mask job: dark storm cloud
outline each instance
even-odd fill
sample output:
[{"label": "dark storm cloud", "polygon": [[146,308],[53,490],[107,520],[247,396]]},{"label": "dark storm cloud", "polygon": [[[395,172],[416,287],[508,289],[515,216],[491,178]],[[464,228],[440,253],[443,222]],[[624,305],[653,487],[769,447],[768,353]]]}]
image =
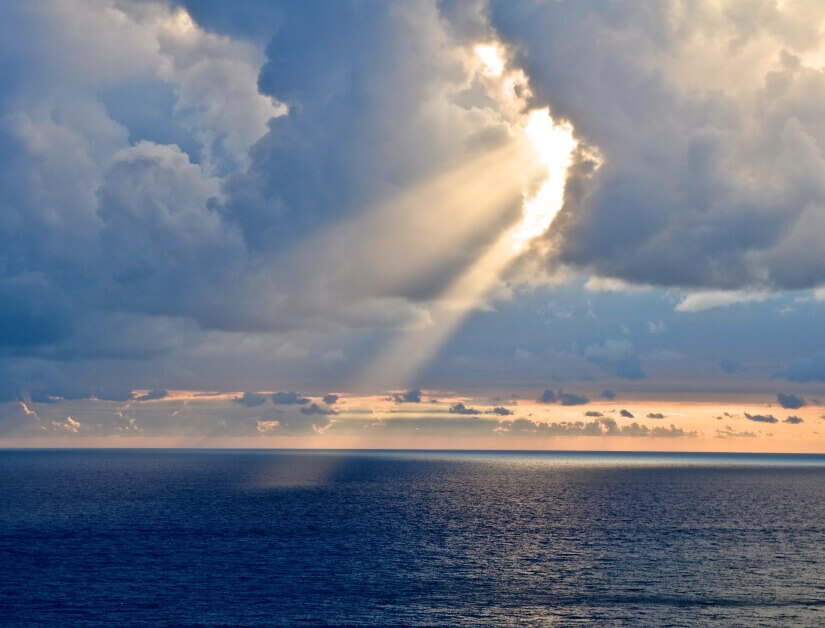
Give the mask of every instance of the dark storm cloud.
[{"label": "dark storm cloud", "polygon": [[620,416],[624,417],[625,418],[634,418],[634,415],[626,409],[622,409],[620,412]]},{"label": "dark storm cloud", "polygon": [[267,398],[265,395],[253,392],[245,392],[242,396],[234,399],[234,402],[247,407],[257,407],[262,405],[266,402]]},{"label": "dark storm cloud", "polygon": [[792,415],[793,416],[789,416],[782,422],[786,423],[791,424],[798,424],[803,423],[803,419],[801,417]]},{"label": "dark storm cloud", "polygon": [[291,392],[275,392],[271,397],[273,403],[277,405],[302,405],[310,403],[310,399],[301,396],[292,390]]},{"label": "dark storm cloud", "polygon": [[771,423],[778,423],[778,419],[772,415],[753,415],[746,413],[744,415],[748,420],[756,422]]},{"label": "dark storm cloud", "polygon": [[777,401],[784,409],[797,409],[806,405],[805,399],[796,395],[788,393],[776,393]]}]

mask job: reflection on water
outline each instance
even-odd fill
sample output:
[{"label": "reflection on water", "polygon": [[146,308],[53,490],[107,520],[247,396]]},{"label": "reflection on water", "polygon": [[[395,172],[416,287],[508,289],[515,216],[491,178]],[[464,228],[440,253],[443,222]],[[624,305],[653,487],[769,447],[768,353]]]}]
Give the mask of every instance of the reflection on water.
[{"label": "reflection on water", "polygon": [[752,625],[816,624],[825,611],[825,508],[825,456],[463,452],[233,452],[162,451],[0,452],[0,551],[5,567],[0,599],[4,623],[145,622],[227,624],[406,624],[643,623],[660,625],[727,621]]}]

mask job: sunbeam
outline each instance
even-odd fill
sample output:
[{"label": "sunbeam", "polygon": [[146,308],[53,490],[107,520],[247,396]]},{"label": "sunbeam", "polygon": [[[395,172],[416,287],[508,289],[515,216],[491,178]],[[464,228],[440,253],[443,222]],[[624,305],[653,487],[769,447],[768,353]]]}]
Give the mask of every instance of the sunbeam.
[{"label": "sunbeam", "polygon": [[524,200],[520,221],[507,229],[472,267],[452,283],[435,302],[431,310],[431,324],[424,328],[403,333],[394,339],[360,377],[357,386],[376,389],[402,387],[409,384],[423,365],[430,360],[470,312],[484,302],[500,277],[502,272],[528,245],[530,241],[547,230],[563,204],[566,178],[576,144],[571,124],[554,122],[549,109],[532,110],[528,115],[524,132],[534,147],[536,157],[546,169],[546,178],[536,194]]}]

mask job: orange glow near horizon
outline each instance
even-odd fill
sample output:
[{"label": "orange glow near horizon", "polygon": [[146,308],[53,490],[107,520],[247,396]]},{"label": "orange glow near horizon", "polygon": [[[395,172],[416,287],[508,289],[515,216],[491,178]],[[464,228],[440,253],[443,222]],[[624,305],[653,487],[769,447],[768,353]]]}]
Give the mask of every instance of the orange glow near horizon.
[{"label": "orange glow near horizon", "polygon": [[[701,401],[636,398],[591,401],[584,405],[566,406],[539,403],[532,399],[500,399],[432,390],[423,392],[420,403],[398,403],[392,394],[366,396],[342,394],[333,415],[305,418],[298,405],[245,408],[232,402],[242,393],[205,394],[197,391],[180,391],[158,401],[121,403],[84,400],[47,404],[17,402],[26,414],[36,416],[43,426],[38,434],[0,438],[0,447],[127,447],[371,449],[433,449],[730,452],[825,453],[824,407],[816,405],[789,411],[770,403],[743,403],[739,400]],[[119,433],[100,433],[91,422],[103,414],[121,412],[128,406],[133,429]],[[184,403],[187,419],[176,429],[158,435],[150,430],[160,417],[176,416]],[[290,433],[284,430],[282,418],[292,415],[319,422],[323,427]],[[240,422],[258,421],[264,428],[247,434],[233,433],[224,419],[231,413]],[[567,425],[593,426],[594,422],[603,425],[600,435],[562,433]],[[450,411],[458,403],[473,414]],[[749,419],[748,415],[777,421],[773,423]],[[221,434],[214,433],[217,425],[230,430]],[[787,423],[788,416],[798,417],[802,422]],[[494,408],[505,409],[513,414],[495,413]],[[609,434],[606,425],[623,433]],[[214,434],[206,437],[201,429],[205,427]],[[322,402],[319,396],[309,396],[313,402]]]}]

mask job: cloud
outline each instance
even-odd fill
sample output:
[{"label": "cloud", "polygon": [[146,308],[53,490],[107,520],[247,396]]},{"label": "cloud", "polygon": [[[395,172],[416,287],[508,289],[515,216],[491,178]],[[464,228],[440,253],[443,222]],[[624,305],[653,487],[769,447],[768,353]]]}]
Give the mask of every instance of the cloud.
[{"label": "cloud", "polygon": [[0,404],[0,434],[35,432],[42,426],[42,422],[36,411],[30,408],[29,405],[22,401],[12,403]]},{"label": "cloud", "polygon": [[[287,389],[344,390],[345,374],[369,359],[389,330],[427,329],[444,289],[465,274],[515,220],[540,176],[521,134],[524,108],[549,104],[555,117],[572,122],[579,140],[562,210],[507,278],[534,284],[582,271],[590,286],[634,291],[642,312],[626,311],[618,293],[590,293],[595,306],[564,307],[573,318],[556,318],[558,342],[525,325],[514,339],[488,340],[502,358],[525,346],[533,358],[502,365],[547,382],[567,368],[542,359],[574,346],[574,382],[596,370],[625,379],[643,378],[663,332],[688,354],[686,336],[707,334],[649,304],[665,293],[642,292],[639,286],[674,286],[665,308],[695,311],[698,322],[755,312],[779,291],[825,285],[823,233],[825,123],[819,106],[825,77],[819,68],[821,7],[784,4],[745,16],[717,3],[641,5],[479,2],[456,6],[434,1],[398,6],[341,1],[317,6],[273,2],[228,12],[194,2],[188,16],[176,3],[79,0],[70,5],[4,3],[0,9],[0,244],[0,399],[72,400],[92,396],[125,402],[132,388],[263,390],[274,380]],[[514,99],[511,89],[485,75],[472,45],[501,36],[508,48],[508,69],[524,67],[532,95]],[[792,363],[781,376],[793,381],[825,381],[825,362],[817,355]],[[758,356],[732,339],[756,373],[759,364],[788,363],[787,355]],[[597,302],[610,296],[616,306],[608,324]],[[516,281],[495,298],[524,298]],[[581,331],[585,314],[603,316],[588,332]],[[693,353],[678,368],[695,365]]]},{"label": "cloud", "polygon": [[804,382],[817,381],[825,381],[825,352],[820,352],[808,358],[799,359],[791,363],[785,371],[780,373],[779,375],[790,381]]},{"label": "cloud", "polygon": [[166,390],[156,389],[150,391],[143,395],[136,398],[136,401],[147,401],[160,400],[165,398],[169,395]]},{"label": "cloud", "polygon": [[513,434],[533,433],[550,436],[609,436],[632,437],[674,438],[685,437],[695,437],[697,432],[689,432],[675,426],[650,428],[635,422],[624,426],[619,426],[615,420],[608,418],[600,418],[590,422],[577,421],[573,422],[559,422],[545,423],[533,421],[529,419],[518,419],[502,423],[501,431]]},{"label": "cloud", "polygon": [[626,409],[622,409],[620,412],[620,416],[624,417],[625,418],[634,418],[634,415]]},{"label": "cloud", "polygon": [[736,438],[740,437],[749,438],[757,438],[758,436],[755,432],[745,431],[738,431],[734,430],[731,426],[725,426],[725,430],[716,430],[716,438]]},{"label": "cloud", "polygon": [[509,416],[515,413],[511,410],[502,406],[497,406],[486,412],[492,414],[500,416]]},{"label": "cloud", "polygon": [[638,357],[631,342],[626,340],[607,340],[601,344],[588,345],[585,349],[584,354],[585,358],[617,376],[626,379],[643,379],[645,375]]},{"label": "cloud", "polygon": [[134,398],[132,389],[116,388],[115,389],[97,390],[92,392],[91,398],[103,401],[128,401]]},{"label": "cloud", "polygon": [[616,394],[613,390],[605,389],[600,395],[601,397],[608,400],[612,400],[616,398]]},{"label": "cloud", "polygon": [[336,415],[337,411],[331,408],[322,406],[316,403],[311,403],[311,404],[302,406],[300,409],[300,412],[307,415],[318,415],[325,416]]},{"label": "cloud", "polygon": [[556,395],[553,389],[545,389],[543,393],[539,397],[538,401],[542,403],[556,403]]},{"label": "cloud", "polygon": [[603,155],[599,169],[583,154],[576,165],[564,208],[545,239],[553,246],[535,245],[550,267],[567,263],[605,278],[638,284],[683,287],[703,291],[706,296],[688,296],[678,309],[692,311],[758,298],[772,291],[814,287],[825,282],[825,245],[814,235],[822,232],[825,203],[822,110],[817,105],[825,80],[820,68],[818,30],[825,16],[825,6],[813,3],[767,5],[757,20],[746,19],[728,4],[707,0],[688,5],[641,3],[617,7],[609,2],[581,5],[558,2],[516,4],[500,1],[491,3],[492,22],[507,44],[518,50],[538,103],[548,103],[557,114],[571,120],[578,133]]},{"label": "cloud", "polygon": [[301,397],[298,393],[293,391],[289,392],[276,392],[270,397],[275,405],[304,405],[310,403],[309,399],[305,397]]},{"label": "cloud", "polygon": [[465,406],[465,404],[461,402],[457,402],[450,407],[449,410],[450,413],[454,414],[475,415],[480,414],[480,411],[474,408]]},{"label": "cloud", "polygon": [[803,423],[803,419],[798,416],[788,416],[782,423],[795,424],[793,425]]},{"label": "cloud", "polygon": [[665,415],[661,413],[648,413],[646,416],[651,419],[661,419],[665,418]]},{"label": "cloud", "polygon": [[582,405],[588,403],[589,399],[585,396],[572,393],[566,393],[560,389],[558,393],[557,397],[562,406]]},{"label": "cloud", "polygon": [[745,412],[745,416],[749,421],[768,423],[778,423],[778,419],[777,419],[772,415],[752,415]]},{"label": "cloud", "polygon": [[394,394],[393,397],[396,403],[420,403],[422,398],[422,394],[421,390],[414,389],[398,394]]},{"label": "cloud", "polygon": [[267,397],[264,395],[252,392],[245,392],[242,396],[234,399],[234,402],[250,408],[263,405],[266,401]]},{"label": "cloud", "polygon": [[783,409],[797,409],[806,405],[805,399],[796,395],[789,393],[780,393],[782,392],[776,394],[777,401]]},{"label": "cloud", "polygon": [[[472,45],[494,36],[480,5],[454,11],[430,1],[395,7],[335,1],[322,9],[278,2],[260,8],[267,18],[246,7],[230,14],[195,2],[190,13],[165,1],[80,0],[71,5],[0,6],[0,77],[5,88],[0,96],[0,247],[7,262],[0,269],[0,345],[4,362],[48,354],[88,392],[102,385],[67,353],[94,360],[130,358],[145,345],[155,353],[140,358],[175,361],[166,372],[191,387],[218,379],[201,371],[244,368],[257,340],[270,345],[279,333],[282,348],[298,347],[294,337],[313,334],[297,351],[274,354],[266,375],[297,373],[289,384],[312,377],[281,363],[319,358],[317,378],[343,368],[341,356],[363,355],[351,332],[430,325],[430,302],[483,255],[501,232],[519,218],[523,198],[546,173],[523,136],[523,100],[484,74]],[[220,359],[205,365],[204,354],[228,334],[238,334]],[[150,334],[111,321],[144,318],[143,328],[168,326],[169,334]],[[33,390],[38,380],[16,382],[13,395]],[[141,385],[137,381],[112,382],[112,388]],[[421,233],[428,233],[432,246],[421,249]]]},{"label": "cloud", "polygon": [[323,401],[324,403],[329,405],[333,405],[338,402],[339,398],[339,395],[331,393],[329,394],[328,394],[323,397]]},{"label": "cloud", "polygon": [[602,412],[596,411],[586,411],[584,414],[589,417],[602,417],[604,416]]},{"label": "cloud", "polygon": [[768,293],[758,292],[755,293],[747,291],[727,291],[720,290],[716,291],[704,291],[692,293],[686,296],[676,307],[676,311],[683,312],[697,312],[739,304],[763,301],[769,297]]}]

